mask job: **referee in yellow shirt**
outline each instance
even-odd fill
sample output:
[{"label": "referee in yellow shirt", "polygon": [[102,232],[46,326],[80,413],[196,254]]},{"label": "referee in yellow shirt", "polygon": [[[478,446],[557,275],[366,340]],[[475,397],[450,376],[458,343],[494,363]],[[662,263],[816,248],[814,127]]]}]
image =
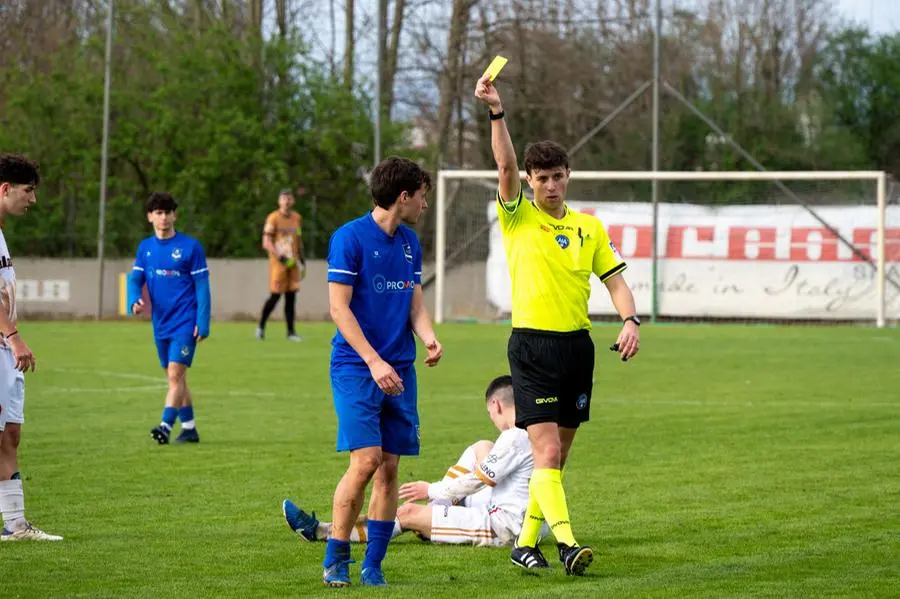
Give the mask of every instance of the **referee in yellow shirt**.
[{"label": "referee in yellow shirt", "polygon": [[527,201],[523,194],[515,151],[505,121],[500,96],[487,75],[479,79],[474,95],[490,108],[492,153],[499,169],[498,212],[512,283],[512,332],[508,345],[508,357],[512,376],[516,410],[516,426],[527,430],[532,447],[535,468],[529,486],[529,503],[521,531],[511,555],[512,562],[524,568],[550,567],[537,545],[541,525],[546,519],[557,541],[559,555],[568,575],[581,575],[594,559],[591,547],[579,545],[573,535],[560,472],[564,465],[579,425],[589,419],[595,352],[589,332],[588,304],[591,272],[605,284],[624,323],[616,343],[623,362],[633,357],[639,349],[639,324],[632,293],[621,273],[626,267],[598,218],[569,210],[564,202],[570,173],[566,149],[552,141],[537,142],[527,147],[524,158],[526,181],[533,190],[534,202]]}]

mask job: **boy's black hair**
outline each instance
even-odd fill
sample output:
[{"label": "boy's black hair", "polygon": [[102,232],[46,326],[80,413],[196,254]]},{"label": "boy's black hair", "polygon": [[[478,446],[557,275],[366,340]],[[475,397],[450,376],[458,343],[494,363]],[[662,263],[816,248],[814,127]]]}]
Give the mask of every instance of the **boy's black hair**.
[{"label": "boy's black hair", "polygon": [[426,191],[431,189],[431,176],[420,165],[411,160],[396,156],[392,156],[385,159],[374,168],[370,175],[370,190],[374,203],[381,208],[388,209],[395,203],[404,190],[411,196],[425,184]]},{"label": "boy's black hair", "polygon": [[548,170],[560,167],[569,169],[569,161],[568,154],[565,148],[557,142],[549,141],[541,141],[529,145],[525,150],[524,159],[524,165],[526,173],[531,174],[536,170]]},{"label": "boy's black hair", "polygon": [[504,395],[501,399],[502,403],[511,404],[513,397],[512,388],[513,384],[511,375],[500,375],[490,382],[485,392],[485,400],[486,402],[492,398],[497,392],[509,389],[509,393]]},{"label": "boy's black hair", "polygon": [[167,192],[152,192],[149,196],[146,203],[146,212],[148,213],[160,210],[167,212],[176,212],[178,205],[172,195]]},{"label": "boy's black hair", "polygon": [[0,153],[0,184],[7,183],[14,185],[38,185],[40,181],[39,169],[37,164],[26,157],[22,155],[11,154],[7,153]]}]

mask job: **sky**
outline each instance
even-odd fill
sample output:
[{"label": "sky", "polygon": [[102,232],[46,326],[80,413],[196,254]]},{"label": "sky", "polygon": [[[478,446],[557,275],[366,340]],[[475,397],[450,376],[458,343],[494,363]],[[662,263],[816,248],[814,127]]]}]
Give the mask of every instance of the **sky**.
[{"label": "sky", "polygon": [[875,33],[884,34],[897,32],[900,28],[900,0],[837,0],[838,9],[845,18],[867,25]]}]

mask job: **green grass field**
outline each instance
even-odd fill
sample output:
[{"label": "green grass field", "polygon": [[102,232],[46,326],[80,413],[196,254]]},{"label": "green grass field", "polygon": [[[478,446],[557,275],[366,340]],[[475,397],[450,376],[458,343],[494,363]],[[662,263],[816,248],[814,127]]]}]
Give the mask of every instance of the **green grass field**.
[{"label": "green grass field", "polygon": [[[599,325],[594,332],[598,358],[591,422],[579,432],[565,481],[577,539],[594,546],[598,558],[585,578],[567,578],[554,555],[550,572],[533,577],[509,564],[507,549],[431,546],[407,535],[392,543],[385,566],[389,589],[323,589],[320,578],[324,544],[303,544],[282,522],[279,503],[286,496],[328,518],[333,490],[347,463],[334,449],[335,421],[328,384],[329,324],[303,325],[304,344],[283,341],[281,323],[274,323],[265,344],[252,340],[252,324],[219,324],[200,349],[190,377],[202,441],[199,446],[156,446],[147,433],[158,422],[165,390],[148,325],[141,323],[26,323],[21,329],[39,359],[38,371],[29,377],[21,466],[25,479],[27,514],[38,526],[67,538],[60,544],[0,544],[0,597],[306,597],[347,595],[425,597],[898,597],[900,582],[900,329],[645,325],[640,358],[624,365],[606,350],[618,329]],[[438,369],[419,368],[422,457],[401,461],[401,480],[437,479],[469,442],[495,436],[480,397],[487,380],[505,371],[506,326],[456,325],[439,328],[446,355]],[[350,571],[358,580],[359,562]],[[362,546],[353,555],[361,563]]]}]

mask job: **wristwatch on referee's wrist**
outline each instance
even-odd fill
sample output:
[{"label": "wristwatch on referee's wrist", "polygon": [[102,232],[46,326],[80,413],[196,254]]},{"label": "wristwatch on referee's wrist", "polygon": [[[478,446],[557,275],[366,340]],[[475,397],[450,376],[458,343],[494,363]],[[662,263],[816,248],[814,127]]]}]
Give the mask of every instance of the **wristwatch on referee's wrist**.
[{"label": "wristwatch on referee's wrist", "polygon": [[623,324],[629,322],[629,321],[633,322],[636,326],[641,326],[641,322],[637,315],[633,315],[628,317],[623,320]]}]

